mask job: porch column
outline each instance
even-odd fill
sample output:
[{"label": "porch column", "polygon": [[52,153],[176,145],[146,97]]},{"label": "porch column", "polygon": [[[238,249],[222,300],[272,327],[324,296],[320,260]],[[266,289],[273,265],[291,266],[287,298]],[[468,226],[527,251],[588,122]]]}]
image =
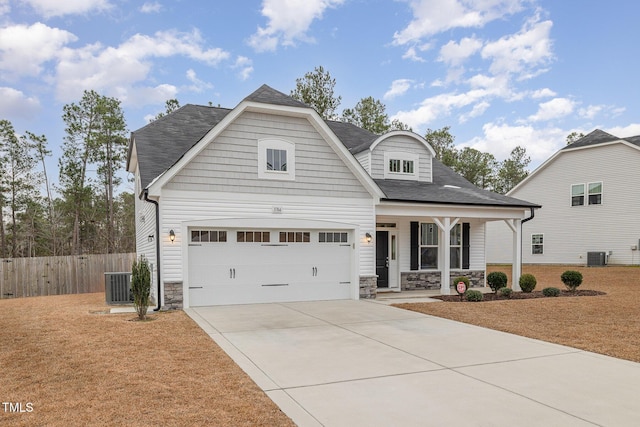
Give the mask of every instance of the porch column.
[{"label": "porch column", "polygon": [[522,262],[521,249],[522,245],[521,224],[521,219],[514,219],[510,221],[505,219],[505,222],[512,231],[513,236],[512,275],[512,289],[517,292],[521,290],[519,283],[520,275],[521,277]]},{"label": "porch column", "polygon": [[442,243],[443,254],[441,258],[441,295],[450,295],[450,250],[451,246],[450,241],[450,233],[452,228],[459,222],[460,218],[457,218],[452,222],[450,217],[445,217],[441,220],[437,218],[433,218],[434,221],[438,226],[442,233]]}]

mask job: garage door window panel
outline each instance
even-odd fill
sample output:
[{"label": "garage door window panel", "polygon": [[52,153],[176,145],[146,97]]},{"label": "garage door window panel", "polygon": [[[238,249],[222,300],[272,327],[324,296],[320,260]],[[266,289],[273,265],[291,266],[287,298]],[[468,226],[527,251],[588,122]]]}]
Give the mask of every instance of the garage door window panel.
[{"label": "garage door window panel", "polygon": [[348,232],[319,232],[319,243],[348,243]]},{"label": "garage door window panel", "polygon": [[237,243],[261,243],[270,242],[270,233],[267,231],[237,231]]},{"label": "garage door window panel", "polygon": [[310,232],[302,231],[280,231],[279,234],[279,242],[284,243],[310,243]]},{"label": "garage door window panel", "polygon": [[227,242],[227,232],[224,230],[191,230],[191,242],[195,243],[210,242],[216,243],[219,242]]}]

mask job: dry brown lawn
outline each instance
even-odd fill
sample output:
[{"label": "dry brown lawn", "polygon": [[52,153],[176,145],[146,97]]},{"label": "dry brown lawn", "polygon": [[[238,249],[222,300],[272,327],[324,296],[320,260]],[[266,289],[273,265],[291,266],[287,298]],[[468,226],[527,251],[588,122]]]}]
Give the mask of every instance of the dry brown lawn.
[{"label": "dry brown lawn", "polygon": [[292,422],[222,350],[183,312],[153,313],[155,320],[144,322],[133,321],[135,314],[95,314],[106,309],[103,293],[0,300],[0,402],[22,403],[23,411],[32,408],[32,412],[8,413],[9,406],[0,404],[0,425],[33,426],[146,426],[151,425],[176,426],[214,425],[235,426],[294,426]]},{"label": "dry brown lawn", "polygon": [[[537,279],[536,291],[550,286],[565,289],[560,279],[562,272],[569,269],[580,271],[584,279],[579,289],[602,291],[607,295],[577,297],[545,298],[522,300],[507,300],[475,303],[471,302],[457,302],[398,304],[403,308],[489,328],[633,361],[640,362],[640,267],[606,267],[594,268],[571,266],[523,266],[523,273],[532,273]],[[511,266],[489,266],[488,271],[504,271],[508,276],[511,284]]]}]

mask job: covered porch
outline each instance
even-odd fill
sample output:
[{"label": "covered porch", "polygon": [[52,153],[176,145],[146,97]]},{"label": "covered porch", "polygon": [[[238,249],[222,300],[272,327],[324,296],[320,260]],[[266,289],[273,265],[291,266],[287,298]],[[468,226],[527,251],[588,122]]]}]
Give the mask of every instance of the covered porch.
[{"label": "covered porch", "polygon": [[456,277],[463,276],[469,278],[472,287],[484,287],[486,274],[486,223],[493,221],[505,221],[512,231],[512,242],[513,262],[512,273],[514,280],[511,284],[514,291],[520,291],[518,281],[521,274],[521,222],[530,217],[530,210],[523,207],[431,204],[383,201],[376,208],[375,260],[376,268],[376,294],[388,292],[433,291],[446,295],[451,293],[451,287]]}]

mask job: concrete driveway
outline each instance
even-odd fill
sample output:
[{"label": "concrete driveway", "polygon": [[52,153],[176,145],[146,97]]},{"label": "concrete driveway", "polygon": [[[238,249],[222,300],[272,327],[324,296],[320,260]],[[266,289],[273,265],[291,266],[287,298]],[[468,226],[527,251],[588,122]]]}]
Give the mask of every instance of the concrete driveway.
[{"label": "concrete driveway", "polygon": [[619,426],[640,426],[640,364],[407,311],[374,302],[346,300],[290,303],[203,307],[185,310],[287,414],[300,426]]}]

